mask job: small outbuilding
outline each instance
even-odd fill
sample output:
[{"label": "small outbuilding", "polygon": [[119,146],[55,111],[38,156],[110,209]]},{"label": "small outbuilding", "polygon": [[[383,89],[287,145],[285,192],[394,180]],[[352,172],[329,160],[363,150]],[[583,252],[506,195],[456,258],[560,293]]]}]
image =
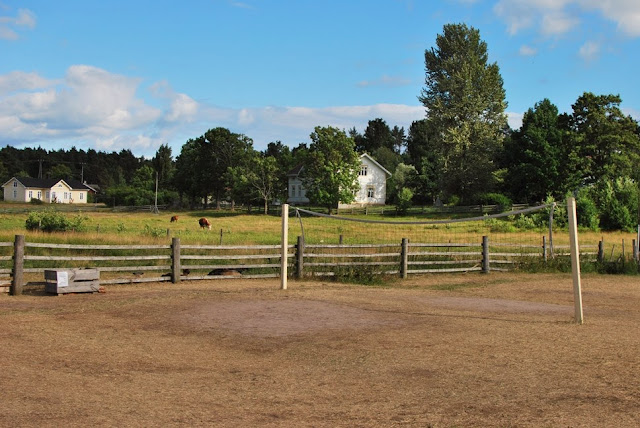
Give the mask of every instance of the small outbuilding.
[{"label": "small outbuilding", "polygon": [[40,200],[45,203],[56,203],[79,204],[87,203],[89,193],[95,193],[94,189],[88,185],[75,180],[49,179],[45,179],[26,177],[13,177],[2,185],[5,201],[14,202],[31,202],[31,200]]}]

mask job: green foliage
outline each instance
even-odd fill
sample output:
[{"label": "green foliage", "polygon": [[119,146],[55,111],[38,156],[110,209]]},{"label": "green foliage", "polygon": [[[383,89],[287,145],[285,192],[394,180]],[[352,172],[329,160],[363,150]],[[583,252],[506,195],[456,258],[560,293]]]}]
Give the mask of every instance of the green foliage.
[{"label": "green foliage", "polygon": [[45,210],[43,211],[36,211],[30,212],[25,223],[26,230],[39,230],[45,232],[63,232],[72,231],[81,232],[86,231],[86,227],[85,223],[88,219],[88,216],[77,215],[71,218],[69,218],[63,214],[52,210]]},{"label": "green foliage", "polygon": [[35,205],[44,205],[44,201],[40,200],[41,199],[32,198],[29,202],[30,204]]},{"label": "green foliage", "polygon": [[586,228],[590,230],[596,231],[599,229],[600,219],[599,211],[594,201],[591,199],[586,191],[580,191],[576,197],[576,213],[578,226]]},{"label": "green foliage", "polygon": [[406,214],[407,210],[412,204],[413,192],[409,188],[405,187],[406,188],[402,188],[397,197],[397,204],[396,204],[399,214]]},{"label": "green foliage", "polygon": [[354,148],[354,141],[341,130],[331,127],[316,127],[310,137],[312,141],[302,177],[307,196],[312,203],[326,207],[330,211],[337,206],[339,202],[348,203],[353,202],[355,193],[359,188],[357,179],[360,168],[360,159]]},{"label": "green foliage", "polygon": [[521,214],[517,215],[513,222],[515,227],[520,230],[531,230],[536,229],[541,226],[535,222],[537,221],[531,216]]},{"label": "green foliage", "polygon": [[558,108],[545,98],[524,114],[522,126],[519,130],[514,132],[505,144],[505,157],[504,162],[508,167],[505,183],[511,194],[519,201],[535,202],[543,200],[547,194],[558,196],[562,195],[560,166],[563,162],[562,137],[563,133],[558,120]]},{"label": "green foliage", "polygon": [[352,283],[366,285],[383,285],[387,283],[387,278],[378,271],[374,265],[353,265],[349,266],[335,266],[333,280],[337,282],[346,283]]},{"label": "green foliage", "polygon": [[640,199],[640,194],[637,183],[633,180],[628,178],[619,178],[615,180],[603,180],[591,190],[600,213],[600,227],[605,230],[623,230],[630,231],[634,229],[638,223],[638,210]]},{"label": "green foliage", "polygon": [[155,238],[165,237],[166,235],[166,229],[158,228],[159,227],[154,227],[148,224],[145,224],[144,230],[144,234],[147,235],[151,236]]},{"label": "green foliage", "polygon": [[436,36],[436,47],[425,51],[426,85],[419,98],[429,113],[427,120],[431,122],[434,150],[441,155],[440,189],[449,194],[457,194],[465,203],[483,191],[491,190],[495,184],[495,158],[501,149],[507,124],[505,112],[506,104],[502,78],[497,64],[488,62],[487,44],[480,39],[479,31],[464,24],[446,24],[443,29],[443,34]]},{"label": "green foliage", "polygon": [[489,229],[492,233],[511,233],[517,231],[516,226],[512,222],[507,219],[488,218],[484,220],[485,224]]},{"label": "green foliage", "polygon": [[479,196],[478,203],[485,205],[496,205],[500,206],[503,210],[511,208],[512,204],[511,200],[506,196],[502,194],[498,193],[486,193]]}]

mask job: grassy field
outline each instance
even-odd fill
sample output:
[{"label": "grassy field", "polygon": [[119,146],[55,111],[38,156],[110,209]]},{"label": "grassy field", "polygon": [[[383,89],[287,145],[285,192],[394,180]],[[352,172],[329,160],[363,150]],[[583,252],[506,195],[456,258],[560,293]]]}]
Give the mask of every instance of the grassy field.
[{"label": "grassy field", "polygon": [[384,426],[455,427],[635,427],[640,425],[638,306],[640,285],[638,277],[586,276],[583,281],[585,325],[574,325],[570,274],[432,275],[370,287],[321,282],[290,282],[289,290],[279,290],[278,280],[199,281],[177,284],[148,284],[111,287],[104,294],[49,297],[37,292],[20,296],[0,296],[0,383],[4,392],[0,405],[0,426],[41,427],[131,426],[322,427]]},{"label": "grassy field", "polygon": [[[231,245],[280,244],[281,218],[277,216],[226,211],[206,210],[182,212],[167,211],[156,214],[148,212],[115,212],[111,209],[87,207],[83,210],[73,207],[56,205],[53,209],[69,211],[64,215],[85,217],[86,232],[45,234],[25,230],[25,222],[29,211],[47,209],[52,207],[26,204],[0,203],[0,241],[11,242],[16,234],[25,234],[28,240],[43,242],[81,243],[155,244],[168,242],[171,236],[179,237],[183,243],[216,245],[221,243]],[[529,230],[516,230],[506,221],[455,223],[433,225],[397,224],[373,224],[312,217],[298,218],[292,214],[289,224],[289,242],[294,244],[298,235],[304,234],[308,243],[339,243],[341,235],[344,243],[399,243],[402,238],[409,238],[411,242],[463,242],[480,243],[483,235],[488,235],[493,243],[504,243],[542,246],[542,236],[548,237],[548,230],[544,228]],[[636,238],[636,233],[620,232],[599,232],[580,230],[580,245],[595,246],[602,239],[605,243],[605,253],[611,257],[620,255],[624,241],[627,255],[631,254],[632,240]],[[429,220],[425,217],[415,216],[391,218],[387,217],[358,215],[350,217],[359,219],[410,222]],[[568,245],[568,230],[555,228],[553,237],[554,245]],[[200,229],[197,220],[201,217],[207,217],[213,225],[211,230]],[[171,215],[179,215],[179,222],[169,223]]]}]

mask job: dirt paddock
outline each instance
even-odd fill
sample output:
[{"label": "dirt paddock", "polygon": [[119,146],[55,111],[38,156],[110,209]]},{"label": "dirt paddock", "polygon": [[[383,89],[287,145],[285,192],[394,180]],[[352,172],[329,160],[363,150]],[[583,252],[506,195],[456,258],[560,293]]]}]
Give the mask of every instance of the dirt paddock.
[{"label": "dirt paddock", "polygon": [[0,427],[44,426],[386,426],[451,427],[520,426],[551,427],[640,426],[640,278],[624,276],[587,276],[583,277],[584,326],[573,324],[573,295],[570,275],[491,274],[421,276],[376,287],[326,282],[289,282],[289,290],[280,290],[278,280],[228,280],[117,286],[110,286],[104,294],[48,296],[37,291],[21,296],[0,296]]}]

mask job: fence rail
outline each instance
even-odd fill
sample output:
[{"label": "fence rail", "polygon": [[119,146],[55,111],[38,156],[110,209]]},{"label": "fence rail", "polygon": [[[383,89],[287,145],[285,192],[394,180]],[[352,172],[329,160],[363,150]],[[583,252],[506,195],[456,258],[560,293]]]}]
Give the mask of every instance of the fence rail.
[{"label": "fence rail", "polygon": [[[172,238],[172,245],[86,245],[25,242],[23,235],[16,235],[16,242],[0,242],[0,274],[13,277],[11,287],[14,291],[22,286],[24,273],[36,274],[55,269],[88,268],[98,269],[101,273],[100,284],[114,284],[169,281],[175,283],[185,280],[230,278],[274,278],[280,276],[282,254],[280,245],[180,245],[180,238]],[[548,257],[568,257],[568,246],[554,246],[553,251],[543,238],[542,245],[491,244],[486,236],[479,243],[411,243],[405,238],[398,244],[358,244],[352,245],[334,244],[306,245],[300,236],[296,245],[288,245],[287,264],[295,278],[346,274],[351,269],[367,269],[373,273],[397,274],[406,279],[407,275],[432,273],[512,270],[528,260],[538,258],[546,261]],[[603,241],[596,245],[581,245],[581,256],[601,261],[605,258]],[[634,239],[634,258],[639,257]]]}]

